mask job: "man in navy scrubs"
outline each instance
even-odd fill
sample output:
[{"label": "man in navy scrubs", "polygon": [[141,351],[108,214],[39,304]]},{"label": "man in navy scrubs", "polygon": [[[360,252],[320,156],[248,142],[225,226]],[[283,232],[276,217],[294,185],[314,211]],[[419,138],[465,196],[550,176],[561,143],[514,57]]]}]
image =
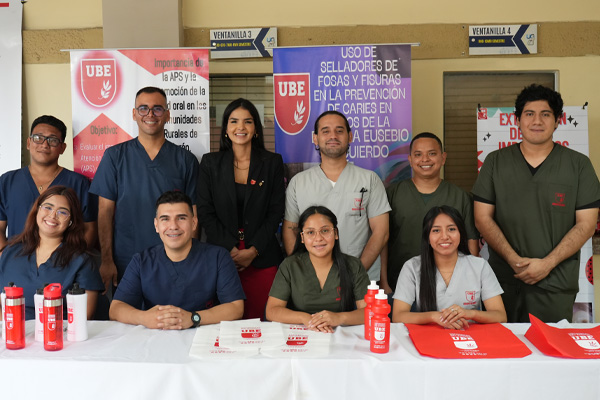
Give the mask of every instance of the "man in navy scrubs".
[{"label": "man in navy scrubs", "polygon": [[23,231],[26,219],[33,204],[40,194],[51,186],[62,185],[72,188],[77,194],[81,203],[85,224],[85,235],[88,245],[93,246],[97,238],[97,197],[89,192],[90,181],[84,176],[60,166],[58,160],[66,148],[65,140],[67,128],[63,122],[54,116],[44,115],[35,119],[32,124],[29,138],[27,140],[27,148],[30,154],[30,164],[22,168],[7,172],[0,177],[0,249],[6,245],[7,239]]},{"label": "man in navy scrubs", "polygon": [[228,251],[221,247],[200,242],[191,237],[197,228],[197,218],[194,214],[191,199],[180,191],[171,191],[163,194],[156,202],[156,215],[154,219],[154,226],[162,242],[138,254],[134,255],[118,287],[110,308],[110,318],[128,324],[141,325],[153,329],[184,329],[201,325],[218,323],[224,320],[234,320],[242,317],[245,297],[236,268]]},{"label": "man in navy scrubs", "polygon": [[155,232],[152,222],[155,210],[154,201],[164,192],[171,190],[180,190],[196,202],[196,186],[199,164],[195,156],[190,152],[166,140],[164,134],[164,125],[170,118],[165,91],[155,87],[144,87],[137,92],[132,114],[138,126],[138,137],[106,149],[89,191],[99,196],[98,229],[102,259],[100,272],[107,289],[111,283],[115,286],[122,276],[133,255],[149,247],[160,243],[160,238]]}]

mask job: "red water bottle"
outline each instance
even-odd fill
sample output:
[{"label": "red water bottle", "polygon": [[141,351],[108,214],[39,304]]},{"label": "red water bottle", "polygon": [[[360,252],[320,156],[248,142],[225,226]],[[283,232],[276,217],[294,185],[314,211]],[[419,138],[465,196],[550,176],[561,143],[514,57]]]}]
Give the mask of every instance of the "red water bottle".
[{"label": "red water bottle", "polygon": [[383,289],[379,289],[379,294],[375,295],[375,300],[372,306],[372,309],[374,314],[371,320],[370,347],[371,352],[378,353],[386,353],[389,351],[390,335],[390,320],[388,315],[391,310],[387,297]]},{"label": "red water bottle", "polygon": [[63,347],[63,312],[62,289],[61,284],[57,283],[53,283],[44,288],[44,349],[50,351],[61,350]]},{"label": "red water bottle", "polygon": [[25,300],[23,294],[23,288],[19,287],[5,287],[6,296],[5,303],[5,313],[6,337],[5,341],[7,349],[20,349],[25,347]]},{"label": "red water bottle", "polygon": [[378,293],[379,287],[373,279],[368,287],[368,290],[366,296],[365,294],[364,300],[366,304],[364,311],[364,336],[366,340],[370,340],[371,321],[373,314],[372,309],[372,305],[375,299],[375,295]]}]

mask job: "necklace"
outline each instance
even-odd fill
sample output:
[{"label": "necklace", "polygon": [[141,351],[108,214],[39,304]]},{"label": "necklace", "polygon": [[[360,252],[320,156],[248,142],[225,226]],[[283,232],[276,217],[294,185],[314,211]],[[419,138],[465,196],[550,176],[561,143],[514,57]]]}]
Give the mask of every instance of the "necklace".
[{"label": "necklace", "polygon": [[[58,167],[55,174],[54,175],[49,181],[44,184],[37,186],[38,191],[41,193],[43,190],[44,186],[46,186],[53,182],[62,169],[62,167]],[[30,173],[31,175],[31,169],[29,166]],[[33,175],[32,178],[33,180]],[[35,184],[35,179],[34,182]]]},{"label": "necklace", "polygon": [[234,160],[234,166],[236,169],[243,170],[248,170],[249,168],[249,164],[248,167],[244,168],[240,168],[238,165],[238,161],[236,160]]}]

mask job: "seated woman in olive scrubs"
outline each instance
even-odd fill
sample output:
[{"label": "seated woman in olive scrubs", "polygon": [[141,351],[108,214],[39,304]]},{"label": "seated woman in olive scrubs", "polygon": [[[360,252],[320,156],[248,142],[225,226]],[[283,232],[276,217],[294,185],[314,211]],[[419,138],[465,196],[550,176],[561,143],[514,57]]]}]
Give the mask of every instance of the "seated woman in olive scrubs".
[{"label": "seated woman in olive scrubs", "polygon": [[359,259],[342,253],[339,244],[339,235],[336,216],[326,207],[318,206],[311,206],[301,214],[298,223],[298,233],[294,252],[282,262],[273,282],[266,307],[266,318],[272,321],[293,324],[303,324],[312,330],[324,332],[333,332],[333,328],[340,325],[358,325],[364,322],[364,298],[369,282],[367,273]]}]

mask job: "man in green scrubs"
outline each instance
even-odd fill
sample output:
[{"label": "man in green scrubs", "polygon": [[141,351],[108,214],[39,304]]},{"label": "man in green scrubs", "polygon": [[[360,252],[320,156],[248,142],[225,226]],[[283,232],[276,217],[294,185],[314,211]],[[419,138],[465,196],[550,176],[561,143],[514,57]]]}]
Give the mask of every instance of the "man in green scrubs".
[{"label": "man in green scrubs", "polygon": [[441,140],[431,132],[422,132],[413,138],[410,145],[410,154],[408,158],[413,172],[412,179],[407,179],[390,186],[387,190],[388,199],[392,209],[390,213],[390,237],[387,248],[388,252],[387,263],[382,263],[381,280],[380,286],[388,293],[395,291],[397,280],[404,263],[411,258],[420,254],[423,219],[425,215],[432,207],[446,205],[453,207],[458,210],[465,221],[468,237],[469,251],[474,255],[479,255],[479,235],[474,224],[472,199],[465,191],[453,184],[441,179],[440,172],[446,160],[446,154],[443,150]]},{"label": "man in green scrubs", "polygon": [[475,222],[478,229],[490,247],[490,263],[504,291],[503,297],[509,322],[529,322],[529,312],[547,323],[565,319],[571,321],[574,301],[578,291],[579,253],[582,246],[594,234],[600,201],[600,185],[592,164],[585,155],[554,143],[552,137],[562,115],[563,100],[557,91],[537,85],[531,85],[523,90],[516,99],[515,112],[517,123],[522,133],[523,142],[492,152],[485,160],[473,189]]}]

